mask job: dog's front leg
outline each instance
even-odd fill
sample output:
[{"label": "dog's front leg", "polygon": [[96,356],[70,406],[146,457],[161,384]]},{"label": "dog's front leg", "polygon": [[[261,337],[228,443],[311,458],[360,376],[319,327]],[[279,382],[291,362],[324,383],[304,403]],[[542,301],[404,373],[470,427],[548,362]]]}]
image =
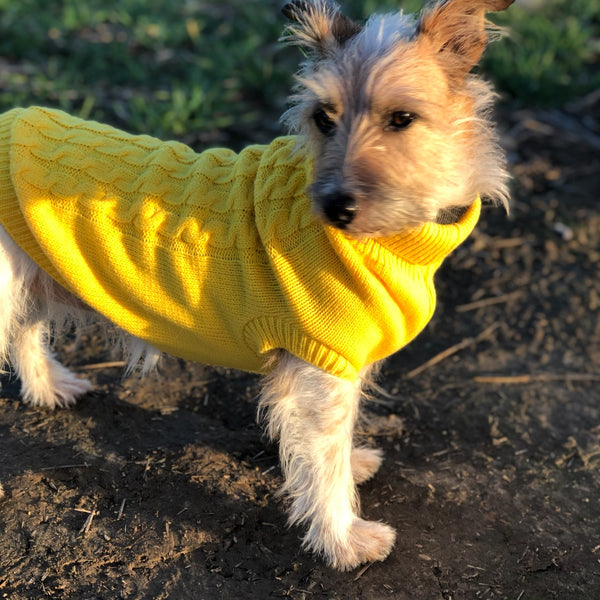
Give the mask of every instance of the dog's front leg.
[{"label": "dog's front leg", "polygon": [[395,531],[383,523],[365,521],[358,516],[359,503],[354,478],[363,480],[379,467],[380,456],[376,451],[360,448],[352,452],[353,431],[357,415],[360,396],[360,384],[341,380],[286,353],[267,379],[262,393],[261,408],[267,417],[269,434],[279,440],[281,462],[285,480],[282,492],[291,500],[290,523],[307,525],[308,530],[304,540],[305,547],[322,554],[330,565],[341,570],[351,569],[364,562],[385,559],[395,540]]}]

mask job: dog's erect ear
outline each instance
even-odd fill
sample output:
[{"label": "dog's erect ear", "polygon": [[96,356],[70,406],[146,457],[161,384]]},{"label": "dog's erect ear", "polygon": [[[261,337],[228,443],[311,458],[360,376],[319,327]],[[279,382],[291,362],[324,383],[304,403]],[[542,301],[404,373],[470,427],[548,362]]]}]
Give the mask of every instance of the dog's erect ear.
[{"label": "dog's erect ear", "polygon": [[450,70],[453,75],[464,77],[479,60],[487,44],[485,12],[505,10],[515,0],[441,0],[423,11],[418,26],[418,35],[427,36],[443,62]]},{"label": "dog's erect ear", "polygon": [[330,0],[294,0],[283,7],[282,12],[293,24],[287,28],[283,40],[322,55],[326,55],[341,46],[361,30],[362,26],[341,13],[340,7],[334,2]]}]

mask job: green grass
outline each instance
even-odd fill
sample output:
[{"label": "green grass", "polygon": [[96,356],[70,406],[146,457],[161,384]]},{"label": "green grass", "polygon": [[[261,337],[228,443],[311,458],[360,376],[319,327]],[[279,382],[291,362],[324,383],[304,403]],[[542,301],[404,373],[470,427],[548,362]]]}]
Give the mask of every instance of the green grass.
[{"label": "green grass", "polygon": [[531,12],[516,4],[506,11],[495,16],[493,21],[508,29],[508,35],[499,43],[492,45],[483,66],[492,76],[501,90],[516,104],[528,106],[559,106],[567,101],[600,88],[600,0],[543,0],[541,9]]},{"label": "green grass", "polygon": [[[195,146],[223,140],[241,143],[262,136],[267,139],[277,132],[277,117],[282,109],[300,53],[276,43],[284,24],[279,0],[229,0],[225,2],[199,0],[0,0],[0,110],[17,105],[41,104],[58,107],[81,116],[103,120],[135,132],[144,132],[163,137],[177,137]],[[511,29],[511,38],[493,45],[483,66],[512,101],[530,105],[561,102],[600,86],[600,0],[547,0],[540,13],[527,13],[517,5],[493,19]],[[341,2],[352,17],[361,18],[376,10],[388,11],[397,9],[397,2],[390,0],[357,0]],[[406,0],[403,4],[409,12],[420,7],[420,0]],[[228,132],[225,138],[219,138],[219,130]]]},{"label": "green grass", "polygon": [[122,0],[115,2],[100,0],[0,0],[0,54],[3,58],[0,101],[0,108],[32,103],[56,106],[82,116],[106,120],[137,132],[151,132],[155,135],[180,137],[191,131],[208,131],[231,127],[242,129],[259,121],[261,106],[282,105],[290,74],[275,64],[279,49],[277,42],[282,20],[274,5],[260,0],[236,0],[225,3],[196,0]]}]

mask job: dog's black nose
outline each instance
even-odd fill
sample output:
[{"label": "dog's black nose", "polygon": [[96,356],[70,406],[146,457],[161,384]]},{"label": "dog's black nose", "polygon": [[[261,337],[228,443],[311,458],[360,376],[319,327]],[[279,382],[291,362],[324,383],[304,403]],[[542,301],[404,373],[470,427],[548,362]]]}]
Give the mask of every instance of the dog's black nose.
[{"label": "dog's black nose", "polygon": [[354,220],[357,210],[357,204],[355,198],[348,194],[340,192],[336,192],[325,196],[322,201],[322,208],[325,215],[331,224],[340,229],[344,229]]}]

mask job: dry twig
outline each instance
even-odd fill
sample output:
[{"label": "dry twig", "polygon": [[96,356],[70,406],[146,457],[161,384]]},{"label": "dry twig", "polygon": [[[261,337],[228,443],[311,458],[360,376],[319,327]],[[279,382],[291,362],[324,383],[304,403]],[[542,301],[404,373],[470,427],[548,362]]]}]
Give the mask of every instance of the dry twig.
[{"label": "dry twig", "polygon": [[87,517],[84,523],[79,531],[79,534],[86,535],[89,531],[94,517],[98,514],[95,510],[91,510],[76,508],[74,511],[87,513]]},{"label": "dry twig", "polygon": [[124,361],[110,361],[108,362],[94,363],[90,364],[82,365],[77,368],[80,370],[98,370],[108,368],[124,368],[128,364]]},{"label": "dry twig", "polygon": [[358,573],[354,578],[353,581],[355,582],[362,577],[363,574],[371,567],[373,563],[368,563],[363,567],[362,567],[360,571]]},{"label": "dry twig", "polygon": [[466,304],[460,305],[455,308],[456,312],[465,312],[498,304],[505,303],[512,301],[523,295],[522,291],[519,290],[511,293],[493,297],[486,298]]},{"label": "dry twig", "polygon": [[503,385],[510,384],[527,384],[539,382],[595,382],[600,381],[600,374],[572,373],[556,374],[546,373],[540,374],[524,374],[508,376],[476,376],[472,379],[478,383]]},{"label": "dry twig", "polygon": [[120,520],[123,514],[125,506],[126,500],[125,498],[124,498],[121,503],[117,516],[117,520]]},{"label": "dry twig", "polygon": [[500,323],[496,323],[482,331],[478,336],[463,339],[462,341],[446,349],[416,368],[407,373],[405,377],[407,379],[412,379],[424,371],[428,368],[437,364],[460,351],[481,341],[487,338],[499,327]]},{"label": "dry twig", "polygon": [[90,466],[89,464],[85,463],[81,463],[77,464],[72,464],[58,465],[46,467],[42,467],[38,470],[43,471],[49,471],[62,469],[81,468],[89,468]]}]

